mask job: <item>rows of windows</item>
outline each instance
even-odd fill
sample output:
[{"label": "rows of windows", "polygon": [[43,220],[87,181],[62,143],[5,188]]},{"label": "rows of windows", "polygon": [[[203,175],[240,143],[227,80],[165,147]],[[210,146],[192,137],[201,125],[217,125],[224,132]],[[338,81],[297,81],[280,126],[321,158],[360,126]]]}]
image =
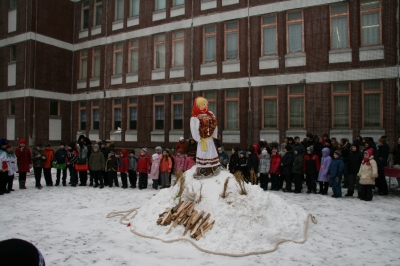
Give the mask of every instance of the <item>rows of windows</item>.
[{"label": "rows of windows", "polygon": [[[278,88],[273,86],[262,88],[262,111],[261,128],[266,129],[277,129],[279,125],[279,114],[288,111],[287,129],[301,129],[306,128],[306,110],[305,97],[306,89],[304,85],[292,85],[287,88],[288,92],[287,97],[287,106],[279,105],[279,101]],[[378,128],[382,126],[382,81],[378,80],[362,81],[362,98],[363,128]],[[331,114],[332,128],[352,128],[351,117],[351,83],[346,83],[333,83],[331,86]],[[161,130],[165,129],[165,97],[171,97],[172,106],[171,111],[171,127],[175,130],[183,130],[184,122],[184,103],[183,94],[173,94],[169,96],[165,95],[157,95],[153,96],[153,130]],[[240,130],[240,101],[239,90],[235,89],[224,90],[225,95],[224,104],[224,128],[228,130]],[[137,97],[127,98],[127,130],[137,130],[138,123],[137,122],[138,118]],[[112,106],[112,125],[115,130],[121,127],[122,115],[122,99],[114,99]],[[92,103],[92,123],[91,127],[94,131],[99,129],[99,101],[95,99]],[[209,110],[217,116],[216,103],[216,91],[207,91],[202,94],[209,102]],[[86,102],[80,102],[79,108],[80,116],[80,130],[86,130]]]}]

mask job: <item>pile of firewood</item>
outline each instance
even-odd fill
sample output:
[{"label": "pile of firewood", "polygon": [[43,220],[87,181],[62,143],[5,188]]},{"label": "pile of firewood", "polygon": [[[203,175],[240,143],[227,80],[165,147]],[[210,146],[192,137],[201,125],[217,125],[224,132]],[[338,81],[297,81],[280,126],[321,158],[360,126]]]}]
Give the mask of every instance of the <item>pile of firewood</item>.
[{"label": "pile of firewood", "polygon": [[205,233],[212,229],[215,222],[214,220],[210,221],[209,222],[211,214],[207,213],[204,217],[205,211],[200,211],[194,210],[195,202],[186,201],[182,201],[173,208],[167,208],[163,213],[159,215],[159,219],[157,220],[157,224],[165,226],[172,224],[166,234],[169,234],[178,224],[186,227],[182,236],[185,236],[188,231],[190,231],[190,237],[194,238],[198,240],[202,237],[204,237]]}]

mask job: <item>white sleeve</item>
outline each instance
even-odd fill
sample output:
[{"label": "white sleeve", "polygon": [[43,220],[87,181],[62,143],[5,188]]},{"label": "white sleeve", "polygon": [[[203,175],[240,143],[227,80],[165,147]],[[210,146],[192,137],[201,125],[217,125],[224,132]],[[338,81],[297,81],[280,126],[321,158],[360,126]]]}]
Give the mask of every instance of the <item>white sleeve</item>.
[{"label": "white sleeve", "polygon": [[191,117],[190,124],[190,128],[193,139],[198,142],[200,141],[199,128],[199,119],[196,117]]},{"label": "white sleeve", "polygon": [[213,138],[217,138],[218,136],[218,127],[217,125],[214,131],[212,136]]}]

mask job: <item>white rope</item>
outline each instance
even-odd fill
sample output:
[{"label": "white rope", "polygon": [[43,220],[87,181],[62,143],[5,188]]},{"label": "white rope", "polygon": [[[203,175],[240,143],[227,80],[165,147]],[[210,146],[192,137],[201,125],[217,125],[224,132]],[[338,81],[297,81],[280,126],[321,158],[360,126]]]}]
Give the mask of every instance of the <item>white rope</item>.
[{"label": "white rope", "polygon": [[[291,240],[287,239],[283,239],[277,242],[273,248],[269,250],[257,251],[237,254],[233,253],[217,252],[205,249],[204,249],[199,246],[193,241],[189,239],[185,238],[181,238],[166,240],[153,236],[143,234],[136,231],[131,228],[131,232],[141,237],[159,240],[165,243],[171,243],[180,241],[184,241],[188,242],[194,246],[194,247],[203,252],[211,254],[218,255],[233,257],[243,257],[253,255],[265,254],[273,252],[277,250],[279,244],[287,242],[292,242],[298,244],[304,244],[307,240],[307,234],[309,219],[315,224],[317,223],[317,219],[311,214],[308,214],[305,221],[305,224],[303,240],[299,241]],[[124,225],[129,225],[130,221],[137,215],[139,207],[124,211],[112,212],[107,215],[107,218],[121,217],[119,222]]]}]

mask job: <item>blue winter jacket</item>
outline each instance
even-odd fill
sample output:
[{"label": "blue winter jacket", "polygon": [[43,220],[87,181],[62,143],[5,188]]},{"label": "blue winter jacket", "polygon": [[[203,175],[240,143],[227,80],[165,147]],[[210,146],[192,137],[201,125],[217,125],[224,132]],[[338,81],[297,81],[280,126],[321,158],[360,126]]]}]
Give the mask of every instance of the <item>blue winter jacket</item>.
[{"label": "blue winter jacket", "polygon": [[66,163],[67,151],[66,149],[59,149],[55,152],[54,158],[53,160],[57,162],[55,163],[61,164]]},{"label": "blue winter jacket", "polygon": [[331,178],[333,178],[337,177],[341,178],[343,174],[344,166],[343,158],[341,156],[338,158],[334,158],[331,163],[330,165],[329,172]]}]

